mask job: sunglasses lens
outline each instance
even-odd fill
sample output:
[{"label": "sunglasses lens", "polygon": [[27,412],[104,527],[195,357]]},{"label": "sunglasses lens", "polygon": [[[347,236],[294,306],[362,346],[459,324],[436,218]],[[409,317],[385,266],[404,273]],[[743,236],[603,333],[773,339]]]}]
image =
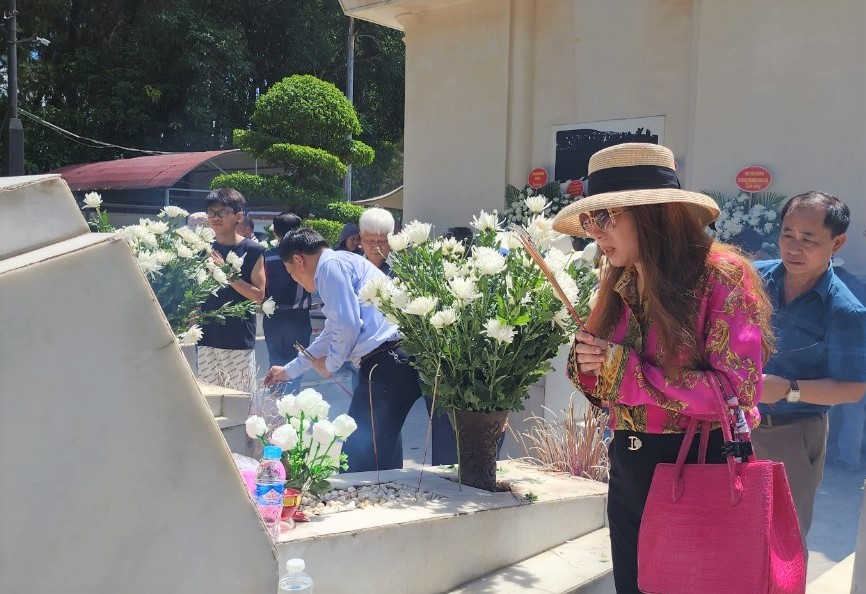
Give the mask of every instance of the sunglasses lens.
[{"label": "sunglasses lens", "polygon": [[601,210],[595,212],[594,217],[595,224],[600,231],[607,233],[610,229],[612,220],[610,214],[608,210]]}]

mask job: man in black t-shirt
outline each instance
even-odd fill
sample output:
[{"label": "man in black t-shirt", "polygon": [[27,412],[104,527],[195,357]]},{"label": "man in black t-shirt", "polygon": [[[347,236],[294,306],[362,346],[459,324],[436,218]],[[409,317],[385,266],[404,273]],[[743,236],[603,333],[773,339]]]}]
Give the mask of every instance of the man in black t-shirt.
[{"label": "man in black t-shirt", "polygon": [[[211,192],[206,199],[206,208],[208,221],[215,235],[211,256],[217,266],[227,262],[240,266],[239,275],[229,284],[207,299],[202,307],[203,311],[212,311],[227,303],[250,300],[260,304],[264,301],[265,277],[263,258],[264,247],[257,243],[238,234],[236,230],[246,208],[246,201],[238,191],[230,188],[221,188]],[[251,314],[242,318],[227,318],[223,324],[213,320],[202,327],[203,335],[198,347],[198,374],[203,381],[249,392],[254,389],[256,376],[255,347],[256,325],[255,315]]]}]

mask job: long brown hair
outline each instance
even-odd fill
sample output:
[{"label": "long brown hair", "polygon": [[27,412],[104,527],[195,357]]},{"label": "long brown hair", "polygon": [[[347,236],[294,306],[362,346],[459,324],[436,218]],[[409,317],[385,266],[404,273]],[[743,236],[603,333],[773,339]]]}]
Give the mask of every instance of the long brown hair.
[{"label": "long brown hair", "polygon": [[[659,338],[659,352],[663,354],[663,365],[669,374],[680,369],[693,368],[702,364],[704,357],[698,350],[695,332],[696,319],[701,298],[699,284],[702,276],[711,268],[732,284],[742,286],[747,295],[754,299],[762,335],[762,350],[765,361],[773,351],[774,340],[770,326],[771,305],[759,277],[743,254],[736,247],[713,241],[683,203],[663,204],[634,206],[630,210],[635,220],[643,283],[643,306],[657,329]],[[626,269],[608,265],[601,280],[597,303],[588,321],[589,330],[599,336],[610,337],[621,318],[623,300],[614,288]]]}]

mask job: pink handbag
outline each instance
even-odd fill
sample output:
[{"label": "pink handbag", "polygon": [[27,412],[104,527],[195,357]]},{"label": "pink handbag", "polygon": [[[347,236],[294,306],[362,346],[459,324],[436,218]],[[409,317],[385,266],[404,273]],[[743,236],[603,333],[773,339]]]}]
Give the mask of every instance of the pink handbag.
[{"label": "pink handbag", "polygon": [[702,421],[699,464],[684,464],[700,420],[692,418],[675,464],[663,463],[656,466],[641,522],[638,544],[638,586],[642,592],[657,594],[804,593],[806,570],[799,526],[783,463],[755,460],[751,453],[751,443],[732,433],[732,411],[716,386],[725,445],[727,464],[706,464],[706,451],[710,428],[710,421]]}]

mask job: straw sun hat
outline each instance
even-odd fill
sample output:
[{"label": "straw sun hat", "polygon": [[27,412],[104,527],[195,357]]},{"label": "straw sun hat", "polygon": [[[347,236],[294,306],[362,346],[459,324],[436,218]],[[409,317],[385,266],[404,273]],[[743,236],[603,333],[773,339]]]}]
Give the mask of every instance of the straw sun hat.
[{"label": "straw sun hat", "polygon": [[678,202],[684,203],[704,226],[716,220],[720,211],[714,200],[704,194],[682,190],[676,177],[674,157],[671,151],[663,146],[647,143],[624,143],[605,148],[593,154],[589,161],[587,182],[588,196],[578,200],[561,210],[553,220],[553,230],[573,236],[588,237],[579,220],[580,213],[603,209],[615,209],[633,206]]}]

